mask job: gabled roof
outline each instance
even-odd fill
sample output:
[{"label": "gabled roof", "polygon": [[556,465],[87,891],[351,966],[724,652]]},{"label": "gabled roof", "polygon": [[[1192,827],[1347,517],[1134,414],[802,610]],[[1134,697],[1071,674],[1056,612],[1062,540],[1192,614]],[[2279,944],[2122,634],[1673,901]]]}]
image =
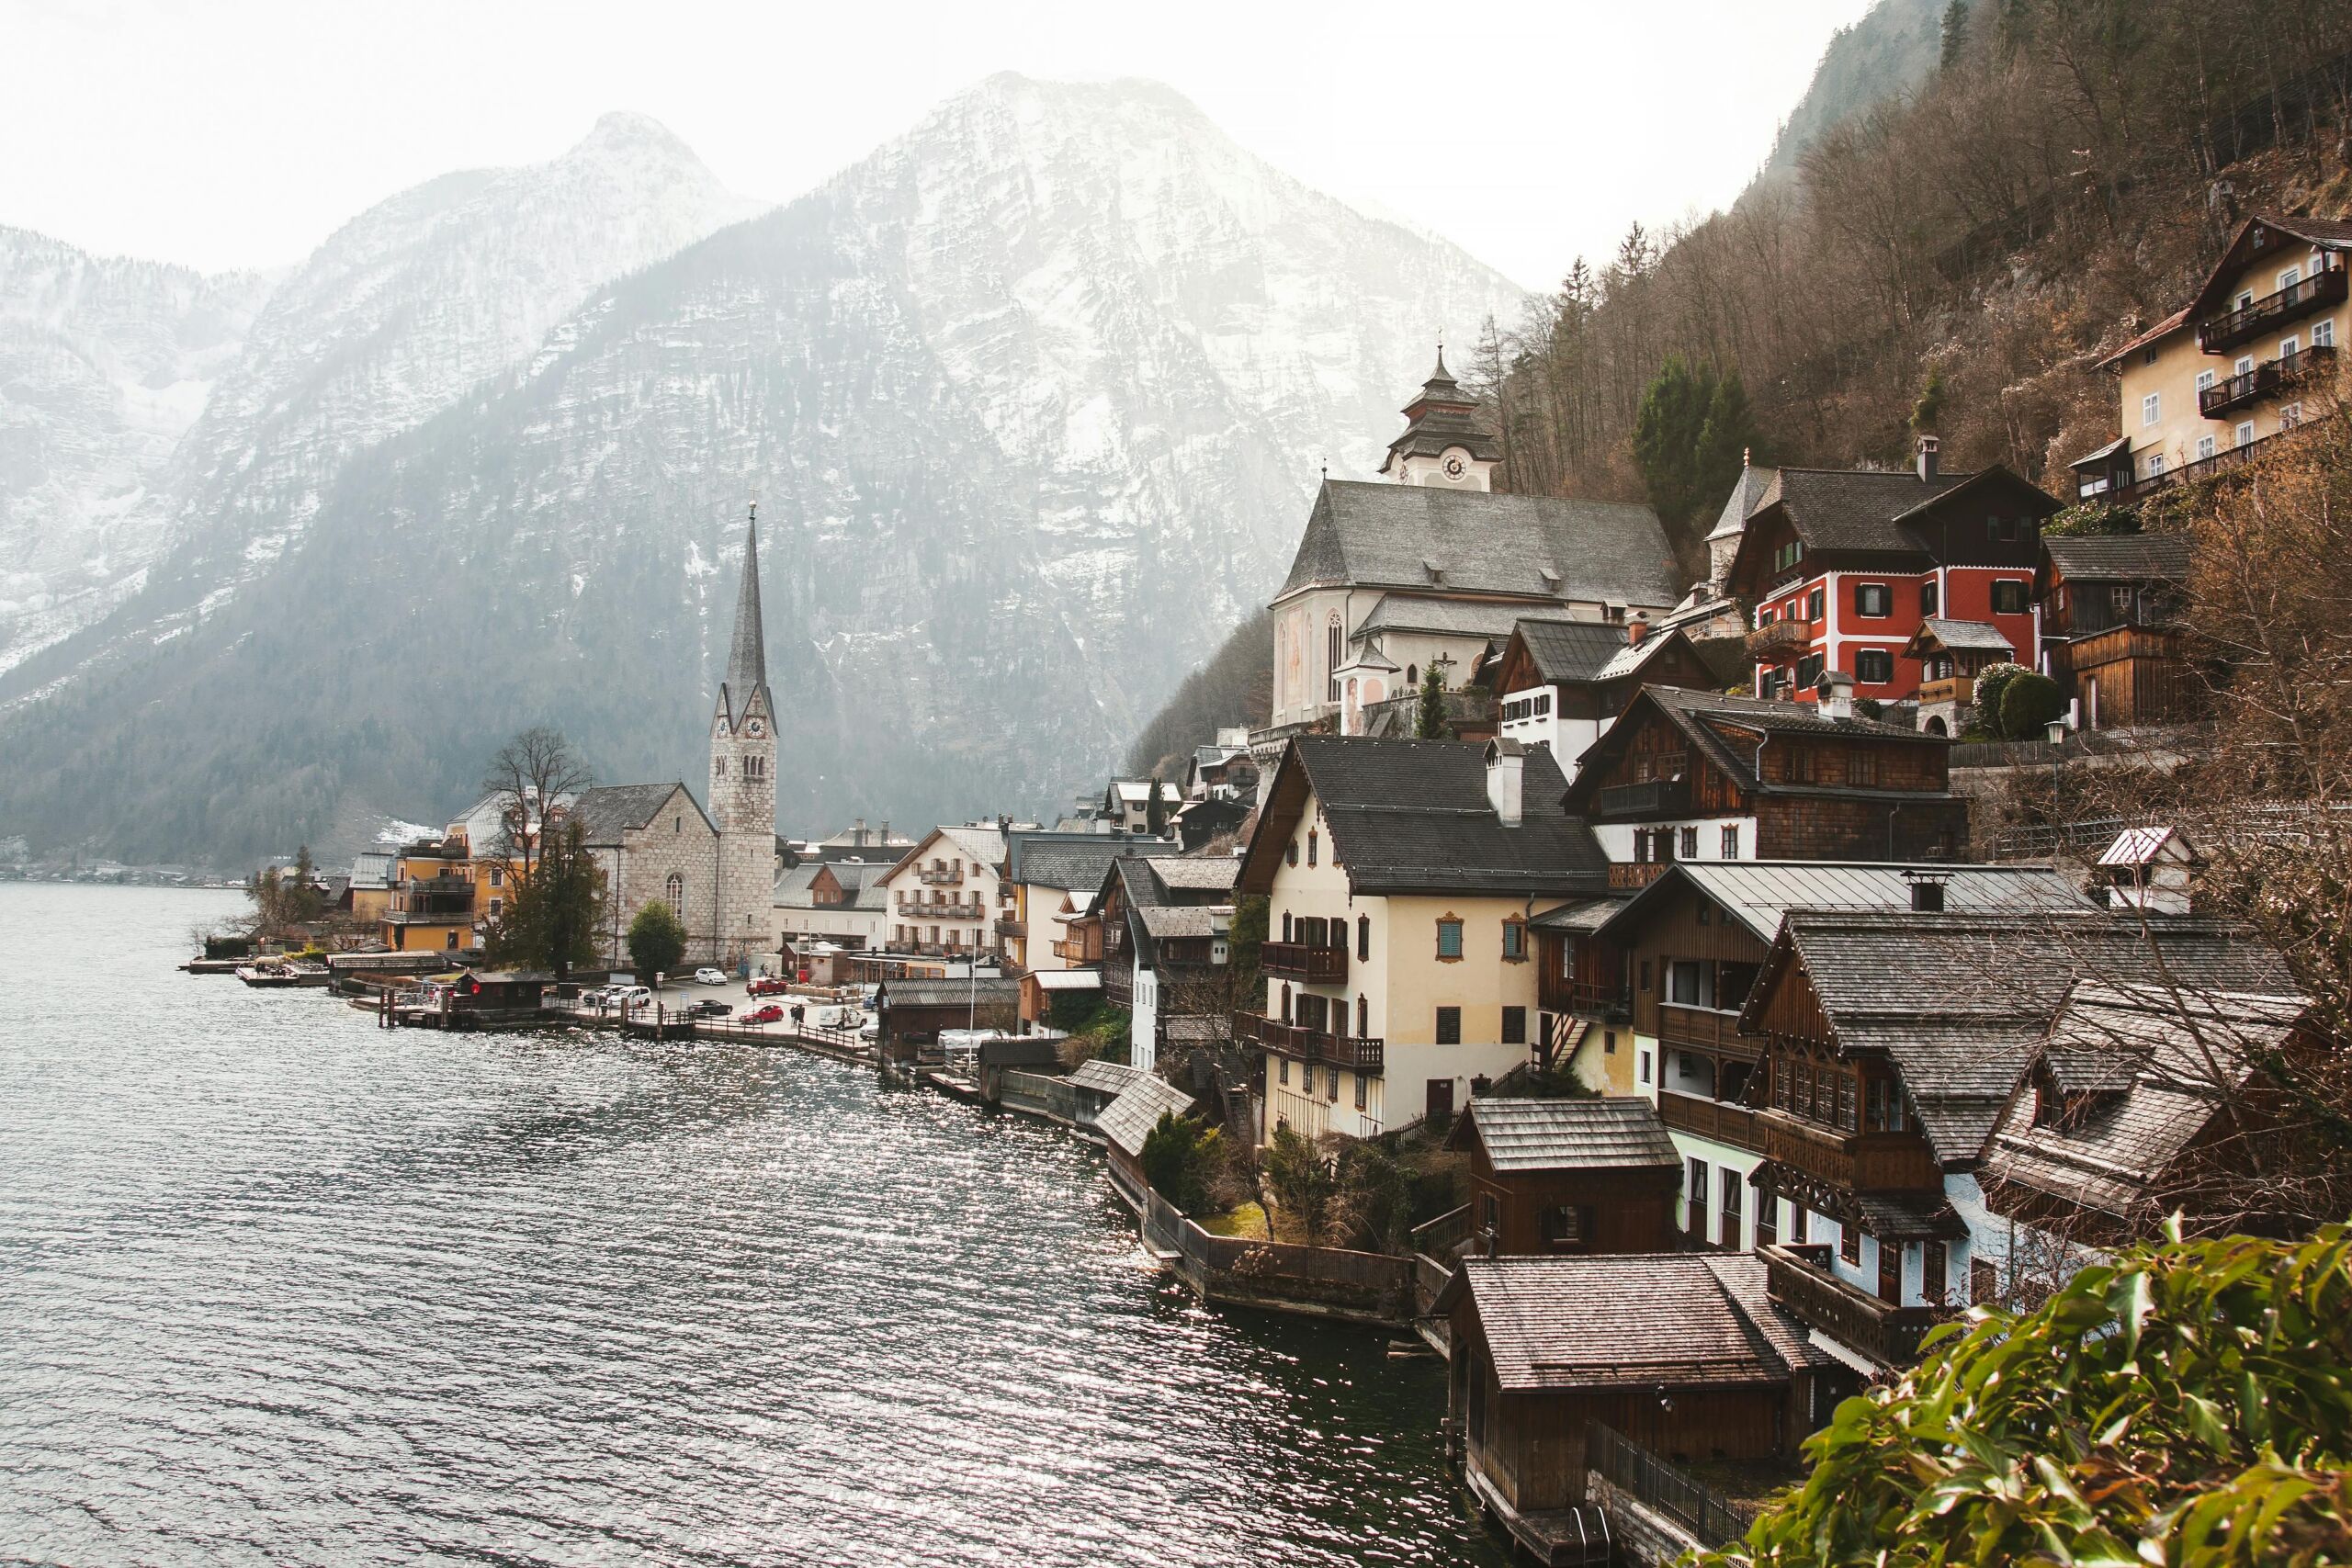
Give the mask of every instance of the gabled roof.
[{"label": "gabled roof", "polygon": [[709,817],[682,782],[594,787],[581,793],[570,808],[569,818],[581,824],[586,844],[605,848],[622,843],[622,833],[644,829],[669,803],[673,794],[684,792],[696,815],[710,826]]},{"label": "gabled roof", "polygon": [[2101,867],[2137,867],[2149,865],[2159,860],[2193,861],[2198,857],[2187,840],[2169,826],[2143,826],[2124,829],[2096,862]]},{"label": "gabled roof", "polygon": [[887,978],[877,986],[877,1009],[896,1006],[915,1008],[962,1007],[969,1003],[1001,1006],[1019,1001],[1019,981],[1001,977],[922,977]]},{"label": "gabled roof", "polygon": [[1286,841],[1310,792],[1329,825],[1332,853],[1356,894],[1436,893],[1563,896],[1605,889],[1608,861],[1587,823],[1563,813],[1557,804],[1566,785],[1554,759],[1540,748],[1522,756],[1522,818],[1519,827],[1503,827],[1487,798],[1486,748],[1474,743],[1301,735],[1289,741],[1245,860],[1240,886],[1261,893],[1271,886]]},{"label": "gabled roof", "polygon": [[1167,891],[1229,892],[1236,885],[1241,865],[1238,859],[1229,855],[1207,856],[1159,857],[1152,860],[1148,867],[1154,880]]},{"label": "gabled roof", "polygon": [[1142,1069],[1093,1057],[1069,1075],[1069,1080],[1074,1088],[1115,1096],[1136,1082],[1153,1076]]},{"label": "gabled roof", "polygon": [[1146,1139],[1164,1113],[1182,1118],[1189,1114],[1194,1103],[1193,1098],[1155,1077],[1143,1076],[1129,1084],[1097,1115],[1096,1127],[1113,1145],[1130,1156],[1139,1156]]},{"label": "gabled roof", "polygon": [[2062,1093],[2092,1096],[2090,1102],[2066,1116],[2036,1123],[2034,1097],[2021,1094],[2012,1102],[1987,1152],[1986,1176],[2122,1220],[2149,1222],[2177,1195],[2165,1179],[2251,1073],[2251,1056],[2283,1049],[2307,1010],[2301,996],[2219,992],[2184,996],[2158,987],[2115,986],[2088,981],[2076,985],[2052,1023],[2036,1067]]},{"label": "gabled roof", "polygon": [[1618,906],[1599,930],[1625,938],[1685,887],[1706,898],[1762,942],[1770,943],[1789,910],[1909,910],[1916,881],[1940,882],[1949,912],[2079,910],[2097,908],[2064,875],[2052,867],[2023,864],[1906,864],[1896,862],[1676,861],[1629,902]]},{"label": "gabled roof", "polygon": [[1122,858],[1171,856],[1181,853],[1181,847],[1172,841],[1111,834],[1057,835],[1051,837],[1017,833],[1012,835],[1007,871],[1008,879],[1031,886],[1091,892],[1098,887],[1110,863]]},{"label": "gabled roof", "polygon": [[1905,649],[1939,649],[1946,651],[1996,652],[2014,657],[2015,647],[2004,634],[1988,623],[1930,616],[1926,617]]},{"label": "gabled roof", "polygon": [[1155,941],[1176,938],[1214,936],[1220,917],[1229,922],[1231,908],[1220,906],[1148,904],[1137,906],[1134,911],[1148,934]]},{"label": "gabled roof", "polygon": [[[1824,1365],[1827,1358],[1808,1345],[1803,1326],[1781,1315],[1766,1294],[1764,1267],[1754,1258],[1683,1254],[1465,1258],[1439,1296],[1435,1310],[1447,1313],[1466,1294],[1473,1303],[1498,1381],[1506,1391],[1623,1387],[1679,1389],[1782,1384],[1794,1367]],[[1638,1303],[1639,1332],[1628,1332],[1627,1311]]]},{"label": "gabled roof", "polygon": [[1768,795],[1857,796],[1919,800],[1939,798],[1937,793],[1836,784],[1813,784],[1757,778],[1757,753],[1753,742],[1736,743],[1722,732],[1726,728],[1751,736],[1863,740],[1948,747],[1949,739],[1918,730],[1860,717],[1831,717],[1815,705],[1724,695],[1709,692],[1654,686],[1638,691],[1616,723],[1579,757],[1577,776],[1565,795],[1569,810],[1580,810],[1600,787],[1607,763],[1633,743],[1639,726],[1634,721],[1645,704],[1679,731],[1722,772],[1745,791]]},{"label": "gabled roof", "polygon": [[2096,367],[2106,368],[2115,365],[2130,354],[2184,328],[2188,322],[2190,312],[2187,307],[2167,315],[2127,341],[2098,362]]},{"label": "gabled roof", "polygon": [[1942,471],[1924,481],[1915,470],[1779,468],[1761,502],[1752,512],[1731,571],[1735,582],[1742,580],[1752,553],[1762,549],[1755,523],[1769,512],[1776,512],[1804,542],[1807,554],[1860,556],[1927,565],[1936,558],[1939,536],[1929,514],[1961,493],[1997,488],[2007,490],[2036,518],[2050,515],[2061,503],[2003,466],[1996,464],[1978,471]]},{"label": "gabled roof", "polygon": [[1629,650],[1625,626],[1605,623],[1520,616],[1510,630],[1512,642],[1523,648],[1541,682],[1546,684],[1595,682],[1606,678],[1602,672],[1629,651],[1638,657],[1624,673],[1656,653],[1656,646],[1665,639],[1645,637],[1643,643]]},{"label": "gabled roof", "polygon": [[2189,992],[2252,988],[2282,995],[2293,989],[2279,955],[2244,928],[2212,920],[2083,908],[2032,913],[1921,913],[1902,909],[1789,912],[1740,1017],[1741,1032],[1762,1033],[1766,1007],[1776,989],[1801,969],[1842,1054],[1881,1055],[1894,1062],[1937,1158],[1949,1167],[1976,1161],[2055,1013],[2078,978],[2143,973],[2152,964],[2154,943],[2170,981]]},{"label": "gabled roof", "polygon": [[1654,1105],[1641,1097],[1535,1099],[1475,1096],[1448,1139],[1448,1148],[1467,1148],[1473,1134],[1497,1172],[1520,1172],[1649,1168],[1679,1172],[1682,1160]]},{"label": "gabled roof", "polygon": [[968,862],[992,869],[1004,863],[1008,852],[1007,834],[993,827],[943,824],[919,840],[892,866],[890,874],[920,863],[936,841],[945,843]]},{"label": "gabled roof", "polygon": [[1539,602],[1603,602],[1664,608],[1679,601],[1684,588],[1662,525],[1648,506],[1376,482],[1326,480],[1319,491],[1288,576],[1276,600],[1317,584],[1429,592],[1435,587],[1429,567],[1435,566],[1449,594],[1496,594]]},{"label": "gabled roof", "polygon": [[[2225,306],[2230,284],[2254,263],[2257,247],[2271,232],[2286,235],[2316,248],[2331,251],[2352,250],[2352,223],[2332,220],[2259,213],[2247,218],[2182,314],[2188,317],[2202,317]],[[2278,256],[2279,250],[2261,244]]]},{"label": "gabled roof", "polygon": [[2047,564],[2069,582],[2099,581],[2180,585],[2188,583],[2193,568],[2193,539],[2187,534],[2142,534],[2138,535],[2043,537],[2042,546]]}]

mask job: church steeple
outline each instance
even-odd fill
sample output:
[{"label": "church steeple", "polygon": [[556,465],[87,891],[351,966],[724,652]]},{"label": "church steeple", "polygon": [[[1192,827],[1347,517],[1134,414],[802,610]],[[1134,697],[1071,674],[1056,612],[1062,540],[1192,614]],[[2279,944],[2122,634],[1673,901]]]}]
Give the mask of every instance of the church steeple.
[{"label": "church steeple", "polygon": [[775,703],[768,693],[757,557],[756,504],[752,502],[747,525],[745,556],[728,664],[720,694],[720,707],[730,728],[740,726],[756,695],[763,709],[773,716]]},{"label": "church steeple", "polygon": [[1476,398],[1464,393],[1445,366],[1440,344],[1434,370],[1403,411],[1409,423],[1390,447],[1379,471],[1400,483],[1482,491],[1492,489],[1492,473],[1502,457],[1498,445],[1478,421]]}]

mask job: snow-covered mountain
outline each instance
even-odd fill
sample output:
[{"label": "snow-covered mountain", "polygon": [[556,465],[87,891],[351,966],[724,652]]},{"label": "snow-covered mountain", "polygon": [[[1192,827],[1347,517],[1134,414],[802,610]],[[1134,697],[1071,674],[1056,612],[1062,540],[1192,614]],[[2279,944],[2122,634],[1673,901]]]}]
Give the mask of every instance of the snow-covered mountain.
[{"label": "snow-covered mountain", "polygon": [[157,492],[182,437],[206,407],[218,378],[234,364],[274,280],[255,272],[207,276],[180,266],[120,258],[102,258],[28,231],[0,227],[0,668],[22,656],[11,650],[70,629],[74,605],[145,562],[149,552],[140,524],[157,511]]},{"label": "snow-covered mountain", "polygon": [[[40,761],[20,786],[0,774],[0,829],[51,841],[79,833],[78,782],[113,765],[99,839],[127,855],[272,846],[355,810],[447,810],[499,738],[525,722],[556,722],[583,742],[607,778],[699,776],[708,691],[723,652],[746,499],[760,498],[772,678],[794,729],[780,761],[780,810],[794,828],[858,813],[909,822],[1050,805],[1107,767],[1142,718],[1279,576],[1322,464],[1363,473],[1400,424],[1396,410],[1427,373],[1437,328],[1517,311],[1518,291],[1463,253],[1315,193],[1239,149],[1180,96],[1153,84],[1064,85],[994,77],[808,196],[614,282],[548,331],[535,351],[415,426],[355,451],[344,412],[310,416],[333,374],[238,406],[243,427],[270,418],[311,431],[301,448],[352,454],[321,472],[297,460],[207,518],[234,521],[179,547],[114,621],[0,682],[17,751]],[[207,476],[255,468],[196,432]]]},{"label": "snow-covered mountain", "polygon": [[[350,455],[422,422],[480,381],[515,364],[595,289],[759,209],[725,189],[677,138],[641,115],[608,114],[572,149],[545,164],[452,173],[390,198],[345,226],[261,302],[248,288],[241,313],[205,301],[246,280],[223,279],[189,302],[196,323],[215,330],[197,346],[212,351],[156,397],[177,420],[160,447],[172,459],[141,488],[76,513],[25,496],[25,531],[40,535],[39,557],[87,566],[78,576],[52,568],[0,607],[0,670],[16,663],[143,587],[146,570],[169,549],[186,556],[175,576],[218,592],[266,567],[307,524],[325,486]],[[0,252],[0,302],[32,290],[41,276]],[[72,404],[68,393],[37,389],[27,400],[36,411]],[[191,276],[148,266],[139,276],[162,276],[188,295]]]}]

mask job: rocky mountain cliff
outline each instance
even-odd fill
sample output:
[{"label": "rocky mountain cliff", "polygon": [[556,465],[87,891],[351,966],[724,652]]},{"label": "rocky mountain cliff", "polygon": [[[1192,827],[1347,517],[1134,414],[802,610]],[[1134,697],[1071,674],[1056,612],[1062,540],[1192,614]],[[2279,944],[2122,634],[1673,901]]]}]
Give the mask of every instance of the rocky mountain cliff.
[{"label": "rocky mountain cliff", "polygon": [[274,280],[254,272],[209,277],[180,266],[119,258],[99,258],[40,234],[0,226],[0,669],[73,627],[77,606],[150,559],[162,486],[182,437],[208,405],[218,379],[234,365]]},{"label": "rocky mountain cliff", "polygon": [[[403,433],[342,441],[348,415],[309,415],[344,380],[331,371],[239,405],[238,418],[307,427],[320,468],[291,457],[193,531],[111,621],[0,680],[0,742],[31,763],[0,777],[0,829],[138,857],[252,853],[376,811],[429,817],[458,803],[496,740],[524,722],[553,721],[582,739],[605,778],[700,776],[708,694],[723,651],[746,500],[760,497],[772,678],[788,723],[778,800],[790,828],[860,814],[908,821],[1049,806],[1110,765],[1139,721],[1277,576],[1322,463],[1364,471],[1397,426],[1396,406],[1425,374],[1436,328],[1517,311],[1517,291],[1463,254],[1312,192],[1236,147],[1178,96],[1145,83],[1074,86],[998,77],[808,196],[614,282],[548,331],[531,354]],[[196,433],[190,466],[208,479],[260,468]]]}]

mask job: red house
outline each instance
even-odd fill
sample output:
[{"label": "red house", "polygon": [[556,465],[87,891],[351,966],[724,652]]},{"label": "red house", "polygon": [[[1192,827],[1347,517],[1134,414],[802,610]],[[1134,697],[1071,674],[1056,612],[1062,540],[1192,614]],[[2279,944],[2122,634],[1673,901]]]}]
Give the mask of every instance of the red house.
[{"label": "red house", "polygon": [[2061,503],[1998,464],[1973,473],[1939,471],[1934,437],[1921,437],[1915,470],[1855,471],[1780,468],[1747,522],[1729,571],[1729,590],[1758,606],[1747,647],[1755,665],[1756,694],[1810,701],[1821,675],[1833,671],[1851,674],[1855,697],[1887,701],[1915,697],[1922,681],[1922,664],[1905,649],[1928,616],[1991,625],[2019,650],[2039,647],[2033,598],[2041,525]]}]

